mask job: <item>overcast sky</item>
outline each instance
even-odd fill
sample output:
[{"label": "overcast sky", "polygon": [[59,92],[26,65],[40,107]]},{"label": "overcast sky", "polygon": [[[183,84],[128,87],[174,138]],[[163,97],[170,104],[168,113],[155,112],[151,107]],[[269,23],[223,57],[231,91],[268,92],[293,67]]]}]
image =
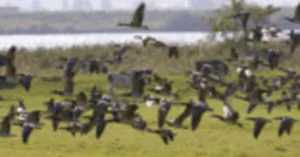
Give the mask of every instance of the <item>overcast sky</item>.
[{"label": "overcast sky", "polygon": [[[142,1],[146,2],[151,8],[164,9],[184,9],[194,6],[189,3],[191,1],[198,1],[202,7],[200,8],[215,8],[229,1],[230,0],[82,0],[84,1],[88,1],[90,2],[93,9],[99,9],[103,7],[105,8],[109,6],[103,6],[108,4],[102,3],[102,1],[106,1],[110,3],[111,3],[111,8],[114,9],[121,9],[132,10],[136,5]],[[68,4],[71,8],[75,0],[36,0],[34,1],[39,1],[42,8],[44,8],[48,10],[60,10],[62,9],[63,1],[67,1]],[[265,5],[272,4],[276,6],[293,6],[295,7],[299,1],[300,0],[246,0],[249,2]],[[31,9],[33,5],[32,6],[34,0],[0,0],[0,5],[2,6],[7,5],[14,6],[18,6],[22,8],[24,10],[29,10]]]}]

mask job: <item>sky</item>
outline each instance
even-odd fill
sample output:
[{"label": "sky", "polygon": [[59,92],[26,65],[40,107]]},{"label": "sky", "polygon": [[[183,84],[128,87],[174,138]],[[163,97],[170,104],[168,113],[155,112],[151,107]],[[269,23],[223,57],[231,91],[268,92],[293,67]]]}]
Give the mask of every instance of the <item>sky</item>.
[{"label": "sky", "polygon": [[[230,0],[81,0],[82,1],[88,1],[91,5],[90,10],[98,10],[102,8],[110,8],[114,10],[131,10],[136,7],[136,5],[142,1],[146,2],[148,8],[163,9],[188,9],[198,3],[199,4],[199,8],[206,9],[212,8],[216,8]],[[41,8],[53,11],[57,10],[61,10],[62,8],[63,1],[67,2],[68,6],[72,8],[74,1],[81,1],[79,0],[0,0],[0,6],[17,6],[24,10],[31,10],[33,5],[33,1],[39,1]],[[295,7],[300,0],[245,0],[248,2],[264,5],[272,4],[276,6],[290,6]],[[194,4],[190,3],[190,1],[194,1]],[[104,4],[103,1],[107,1]],[[110,2],[110,6],[108,6]]]}]

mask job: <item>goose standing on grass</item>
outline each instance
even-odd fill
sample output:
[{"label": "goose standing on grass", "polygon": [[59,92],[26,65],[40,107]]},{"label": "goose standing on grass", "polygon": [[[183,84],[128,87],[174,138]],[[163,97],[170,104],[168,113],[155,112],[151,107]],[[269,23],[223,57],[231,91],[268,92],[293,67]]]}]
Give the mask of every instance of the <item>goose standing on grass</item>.
[{"label": "goose standing on grass", "polygon": [[294,14],[292,18],[290,17],[285,17],[285,19],[293,23],[295,23],[300,24],[300,4],[299,2],[295,10]]},{"label": "goose standing on grass", "polygon": [[149,29],[148,26],[144,25],[143,24],[144,14],[146,6],[147,5],[143,2],[142,2],[135,11],[133,15],[132,19],[130,23],[118,23],[118,26],[124,26],[133,28],[144,29]]}]

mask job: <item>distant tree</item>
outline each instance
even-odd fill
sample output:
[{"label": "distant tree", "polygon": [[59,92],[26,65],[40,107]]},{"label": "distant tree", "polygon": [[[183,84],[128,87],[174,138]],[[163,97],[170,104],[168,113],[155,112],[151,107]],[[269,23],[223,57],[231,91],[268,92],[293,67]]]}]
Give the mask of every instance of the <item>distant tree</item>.
[{"label": "distant tree", "polygon": [[242,29],[241,24],[241,23],[233,18],[233,16],[243,10],[248,11],[252,14],[251,15],[248,24],[251,23],[255,25],[262,23],[266,23],[267,17],[281,10],[280,9],[280,8],[275,7],[272,5],[268,5],[267,7],[263,7],[255,4],[248,4],[243,0],[230,0],[230,3],[222,6],[222,7],[217,9],[213,11],[213,14],[209,17],[204,17],[205,20],[208,21],[212,28],[213,33],[214,32],[221,32],[226,37],[227,32],[236,32]]}]

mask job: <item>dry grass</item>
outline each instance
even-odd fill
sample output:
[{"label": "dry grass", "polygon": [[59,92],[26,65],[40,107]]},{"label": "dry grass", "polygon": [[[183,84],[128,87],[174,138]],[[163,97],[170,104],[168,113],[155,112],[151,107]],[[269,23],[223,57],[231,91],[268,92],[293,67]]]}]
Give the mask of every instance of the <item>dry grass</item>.
[{"label": "dry grass", "polygon": [[[109,65],[109,71],[126,71],[133,67],[148,67],[159,73],[170,74],[181,73],[194,68],[194,63],[196,60],[207,59],[223,59],[229,57],[229,51],[232,45],[241,45],[240,43],[235,44],[231,41],[228,40],[223,43],[213,44],[210,42],[199,43],[198,45],[186,46],[180,47],[180,59],[171,59],[167,58],[168,48],[162,48],[150,47],[144,48],[138,45],[130,45],[133,47],[125,53],[124,63],[119,65]],[[105,46],[96,46],[74,47],[67,49],[46,49],[40,48],[33,51],[22,49],[18,51],[16,61],[18,72],[27,72],[41,75],[60,75],[61,71],[56,68],[57,66],[63,64],[59,61],[59,57],[78,57],[82,59],[88,57],[98,59],[102,56],[104,56],[108,59],[112,59],[113,53],[118,49],[113,45],[107,45]],[[258,51],[262,49],[266,49],[271,47],[285,52],[282,63],[295,68],[300,64],[297,59],[299,58],[299,50],[292,56],[288,57],[287,53],[289,49],[287,44],[278,43],[274,44],[258,44],[250,46],[251,51]],[[242,46],[235,46],[242,57],[245,54]]]}]

